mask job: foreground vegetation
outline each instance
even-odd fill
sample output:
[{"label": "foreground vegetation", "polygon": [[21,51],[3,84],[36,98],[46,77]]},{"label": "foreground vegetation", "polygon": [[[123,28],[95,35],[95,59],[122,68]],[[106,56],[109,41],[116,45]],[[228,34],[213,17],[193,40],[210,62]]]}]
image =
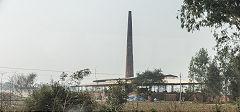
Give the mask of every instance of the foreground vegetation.
[{"label": "foreground vegetation", "polygon": [[156,111],[173,112],[204,112],[215,111],[232,112],[238,112],[238,110],[237,105],[231,104],[217,104],[219,105],[213,104],[196,103],[190,102],[181,102],[183,103],[168,101],[165,101],[161,102],[130,102],[126,103],[124,107],[124,111]]},{"label": "foreground vegetation", "polygon": [[[239,111],[240,100],[232,101],[232,103],[222,104],[213,104],[217,102],[208,103],[210,102],[204,102],[202,99],[203,103],[186,101],[181,103],[178,101],[169,101],[151,102],[145,101],[147,102],[127,102],[127,97],[129,92],[133,91],[139,94],[139,88],[134,84],[130,86],[123,82],[119,81],[117,85],[113,85],[104,91],[108,99],[104,101],[97,102],[88,92],[84,91],[79,92],[71,90],[66,84],[74,84],[78,83],[86,76],[90,74],[90,72],[87,68],[76,72],[72,74],[67,74],[63,73],[61,76],[61,80],[53,83],[49,85],[42,85],[40,88],[33,90],[29,97],[11,103],[9,102],[11,106],[3,105],[2,111],[104,111],[102,112],[111,111],[166,111],[170,112],[174,111],[175,112],[179,111],[190,112],[195,111],[202,112],[217,111],[217,112],[221,111],[228,112],[228,111],[232,112]],[[143,72],[151,76],[149,79],[156,74],[162,73],[160,72],[153,72],[149,71],[147,72]],[[151,93],[147,90],[145,95],[151,95]],[[142,81],[146,83],[148,81]]]},{"label": "foreground vegetation", "polygon": [[[125,104],[124,104],[122,112],[123,111],[145,111],[147,112],[152,111],[177,112],[217,112],[215,111],[224,112],[238,112],[238,109],[236,104],[218,104],[216,107],[216,104],[206,104],[202,103],[186,102],[181,102],[183,103],[169,101],[153,102],[145,102],[139,101],[137,102],[128,102]],[[15,107],[14,107],[2,110],[4,111],[27,111],[26,106],[24,103],[25,102],[16,102],[14,103]],[[104,110],[108,108],[106,102],[104,102],[100,101],[102,102],[97,102],[97,104],[93,109],[92,111],[107,111],[109,110]],[[73,109],[69,111],[77,111]]]}]

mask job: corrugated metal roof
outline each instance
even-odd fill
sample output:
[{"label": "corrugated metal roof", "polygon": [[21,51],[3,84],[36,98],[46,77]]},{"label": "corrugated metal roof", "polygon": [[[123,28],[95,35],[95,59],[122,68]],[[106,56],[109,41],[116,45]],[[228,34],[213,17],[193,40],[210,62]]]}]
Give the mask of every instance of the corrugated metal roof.
[{"label": "corrugated metal roof", "polygon": [[105,79],[95,80],[92,82],[102,82],[116,80],[131,80],[135,78],[136,77],[131,77],[127,78],[119,78]]},{"label": "corrugated metal roof", "polygon": [[[79,87],[95,86],[106,86],[118,84],[117,83],[118,80],[116,79],[111,80],[109,79],[102,79],[106,81],[104,82],[94,82],[86,84],[80,85],[76,85]],[[166,78],[162,81],[164,81],[164,83],[156,83],[151,85],[157,85],[155,84],[162,85],[179,85],[180,83],[180,79],[178,78]],[[184,85],[191,84],[198,84],[198,82],[193,83],[187,80],[181,79],[181,83],[182,85],[186,84]],[[128,78],[118,78],[121,79],[130,79]],[[127,81],[127,83],[131,83],[131,81]],[[132,77],[131,79],[133,79]]]}]

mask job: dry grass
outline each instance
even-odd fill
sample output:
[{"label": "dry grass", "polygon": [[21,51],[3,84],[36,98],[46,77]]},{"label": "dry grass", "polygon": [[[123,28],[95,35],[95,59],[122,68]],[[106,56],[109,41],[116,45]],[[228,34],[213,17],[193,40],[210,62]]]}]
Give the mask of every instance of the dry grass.
[{"label": "dry grass", "polygon": [[3,101],[2,104],[2,106],[0,102],[0,105],[2,108],[2,111],[25,111],[25,105],[24,101],[11,101],[13,102],[7,101]]},{"label": "dry grass", "polygon": [[[185,102],[181,103],[177,102],[166,101],[158,102],[140,102],[140,100],[137,104],[137,102],[129,102],[125,104],[123,112],[124,111],[137,111],[135,110],[142,111],[147,111],[145,112],[154,111],[152,110],[159,112],[216,112],[216,105],[214,104],[207,104],[199,103]],[[9,106],[5,105],[3,106],[8,108],[4,108],[3,111],[26,111],[24,107],[26,107],[25,106],[24,102],[18,101],[16,102],[12,102],[12,106],[8,105]],[[223,105],[218,105],[218,108],[220,108],[221,112],[238,112],[237,110],[237,106],[232,104],[221,104]],[[101,101],[97,103],[101,103],[105,104],[106,103]]]},{"label": "dry grass", "polygon": [[156,111],[173,112],[212,112],[217,111],[217,107],[218,108],[222,111],[227,112],[237,112],[237,108],[236,105],[229,104],[225,104],[219,105],[216,107],[216,104],[207,104],[197,103],[185,102],[181,103],[177,102],[169,102],[163,101],[165,102],[138,102],[138,108],[137,106],[137,102],[128,102],[125,106],[124,111],[137,111],[135,110],[142,111]]}]

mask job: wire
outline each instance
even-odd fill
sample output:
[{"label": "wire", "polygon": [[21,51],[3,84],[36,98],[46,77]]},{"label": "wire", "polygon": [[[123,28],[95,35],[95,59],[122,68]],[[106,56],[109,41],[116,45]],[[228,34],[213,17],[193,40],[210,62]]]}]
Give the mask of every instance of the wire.
[{"label": "wire", "polygon": [[41,69],[37,69],[33,68],[35,69],[29,68],[24,68],[10,67],[0,67],[0,68],[9,69],[13,69],[26,70],[40,71],[44,71],[55,72],[72,72],[70,71],[66,71],[52,70]]},{"label": "wire", "polygon": [[[10,69],[17,70],[15,69],[20,70],[25,70],[38,71],[52,72],[62,72],[60,73],[64,72],[69,73],[67,72],[74,73],[73,71],[65,71],[57,70],[43,69],[29,68],[24,68],[20,67],[22,68],[18,67],[5,67],[1,66],[0,68],[6,69]],[[121,74],[107,73],[97,73],[95,74],[108,75],[123,75]],[[92,73],[90,74],[94,74],[96,73]]]},{"label": "wire", "polygon": [[[75,73],[72,71],[65,71],[57,70],[43,69],[29,68],[15,67],[6,67],[0,66],[0,68],[6,69],[10,69],[17,70],[15,69],[22,70],[26,70],[39,71],[43,71],[47,72],[45,71],[50,72],[59,72],[57,73],[62,72],[60,73],[64,72],[69,73],[67,72],[71,73]],[[124,74],[119,74],[109,73],[97,73],[95,74],[107,75],[111,75],[120,76],[121,75],[121,76]],[[11,72],[1,71],[0,72],[1,73],[6,73],[4,74],[9,73]],[[215,77],[209,77],[211,78],[207,78],[210,79],[215,79]],[[94,74],[96,73],[92,73],[90,74]],[[238,77],[235,78],[240,79]]]}]

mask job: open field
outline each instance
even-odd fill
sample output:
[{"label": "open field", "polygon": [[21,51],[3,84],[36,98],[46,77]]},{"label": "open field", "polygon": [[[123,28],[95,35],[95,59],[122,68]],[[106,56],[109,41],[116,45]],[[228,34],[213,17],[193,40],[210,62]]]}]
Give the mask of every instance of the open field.
[{"label": "open field", "polygon": [[[237,105],[229,104],[220,104],[222,105],[211,104],[196,103],[188,102],[184,102],[182,103],[169,101],[155,102],[144,102],[138,101],[140,102],[129,102],[125,104],[123,111],[137,111],[135,110],[142,111],[147,111],[145,112],[154,111],[160,112],[158,111],[165,112],[215,112],[218,110],[220,110],[222,112],[238,112],[237,109]],[[24,107],[25,107],[24,102],[20,101],[16,101],[18,102],[12,102],[13,106],[2,109],[5,111],[26,111]],[[106,103],[101,101],[100,101],[97,103]],[[6,107],[6,105],[3,106]]]},{"label": "open field", "polygon": [[209,112],[217,111],[217,108],[224,112],[237,112],[237,106],[232,104],[223,104],[215,106],[217,105],[215,104],[205,104],[199,103],[185,102],[181,103],[177,102],[138,102],[138,108],[137,106],[137,102],[127,102],[129,103],[125,104],[124,111],[132,111],[136,110],[141,111],[157,111],[174,112],[180,112],[178,111],[185,112]]}]

